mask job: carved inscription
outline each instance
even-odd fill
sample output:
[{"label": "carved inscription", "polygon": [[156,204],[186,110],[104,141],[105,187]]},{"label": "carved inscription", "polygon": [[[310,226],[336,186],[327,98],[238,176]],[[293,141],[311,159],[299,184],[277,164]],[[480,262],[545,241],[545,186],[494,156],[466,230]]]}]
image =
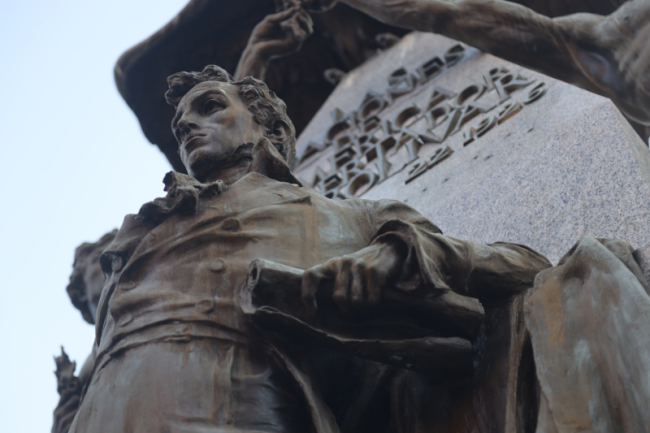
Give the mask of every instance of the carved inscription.
[{"label": "carved inscription", "polygon": [[[458,91],[443,88],[435,85],[435,78],[459,63],[465,55],[465,48],[458,43],[442,55],[428,60],[411,72],[402,66],[389,75],[385,93],[368,92],[357,109],[347,114],[336,108],[332,113],[333,122],[321,142],[310,142],[298,157],[298,165],[314,158],[327,158],[330,166],[328,172],[318,166],[310,186],[331,198],[343,199],[359,196],[371,188],[407,168],[407,184],[450,157],[455,151],[443,144],[448,137],[461,133],[464,147],[474,142],[491,130],[516,115],[527,105],[539,100],[546,92],[545,84],[528,79],[520,72],[501,67],[494,68],[484,73],[482,82],[471,83]],[[416,94],[428,89],[432,91],[425,103],[405,105],[400,101],[405,95]],[[431,146],[442,146],[425,160],[419,156],[421,150]],[[527,88],[522,99],[517,101],[511,96],[514,91]],[[404,107],[391,110],[400,103]],[[479,122],[475,119],[484,116]]]}]

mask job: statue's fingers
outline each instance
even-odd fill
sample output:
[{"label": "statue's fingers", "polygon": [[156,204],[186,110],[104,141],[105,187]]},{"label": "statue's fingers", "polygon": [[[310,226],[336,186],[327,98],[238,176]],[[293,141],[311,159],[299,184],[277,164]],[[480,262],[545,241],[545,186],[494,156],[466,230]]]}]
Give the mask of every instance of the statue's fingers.
[{"label": "statue's fingers", "polygon": [[306,23],[300,21],[296,27],[294,34],[295,38],[301,41],[301,42],[305,40],[313,33],[313,29]]},{"label": "statue's fingers", "polygon": [[385,279],[382,275],[376,268],[372,267],[367,267],[365,276],[366,280],[366,292],[367,306],[372,307],[376,306],[381,302],[382,288],[385,284]]},{"label": "statue's fingers", "polygon": [[304,11],[304,9],[300,9],[297,15],[297,19],[299,23],[301,28],[304,29],[305,33],[309,36],[313,33],[313,21],[311,17],[308,12]]},{"label": "statue's fingers", "polygon": [[365,310],[365,297],[364,295],[366,283],[366,272],[367,274],[366,263],[363,261],[359,260],[352,263],[351,274],[350,297],[350,304],[354,309],[361,310]]},{"label": "statue's fingers", "polygon": [[352,279],[351,273],[352,263],[352,259],[344,257],[335,261],[334,264],[336,274],[334,283],[333,298],[334,301],[341,310],[347,312],[349,309],[350,287]]},{"label": "statue's fingers", "polygon": [[303,24],[300,20],[299,16],[298,15],[294,15],[291,20],[292,25],[291,30],[292,28],[291,32],[294,38],[298,40],[304,39],[304,35],[305,31],[302,26],[303,26]]},{"label": "statue's fingers", "polygon": [[292,7],[276,13],[268,15],[264,20],[269,23],[275,24],[285,20],[289,18],[300,9],[296,6]]},{"label": "statue's fingers", "polygon": [[316,298],[317,293],[322,281],[332,278],[331,272],[320,265],[316,266],[306,270],[303,274],[301,288],[301,295],[302,301],[309,314],[313,314],[318,308]]}]

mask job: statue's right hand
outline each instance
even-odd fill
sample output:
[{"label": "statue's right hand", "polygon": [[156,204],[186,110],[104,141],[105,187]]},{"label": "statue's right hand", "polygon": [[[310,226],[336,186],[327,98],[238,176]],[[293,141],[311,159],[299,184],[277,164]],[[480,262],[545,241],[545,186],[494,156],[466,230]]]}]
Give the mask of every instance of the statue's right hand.
[{"label": "statue's right hand", "polygon": [[309,14],[305,10],[298,6],[293,7],[277,13],[266,16],[254,29],[249,41],[247,49],[253,49],[262,58],[266,60],[270,60],[291,54],[299,50],[304,42],[313,32],[313,23]]},{"label": "statue's right hand", "polygon": [[380,304],[382,294],[387,288],[392,287],[402,268],[406,255],[402,245],[393,243],[376,243],[353,253],[331,259],[324,263],[308,269],[303,273],[301,291],[302,302],[307,312],[313,314],[318,308],[316,300],[318,293],[327,285],[333,288],[331,293],[332,299],[341,311],[355,316],[364,315]]}]

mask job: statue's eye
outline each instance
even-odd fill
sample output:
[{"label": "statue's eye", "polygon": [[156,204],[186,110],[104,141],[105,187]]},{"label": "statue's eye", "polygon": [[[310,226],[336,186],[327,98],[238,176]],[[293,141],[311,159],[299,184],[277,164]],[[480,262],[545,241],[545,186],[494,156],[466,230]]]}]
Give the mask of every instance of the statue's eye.
[{"label": "statue's eye", "polygon": [[209,114],[222,108],[223,108],[223,103],[222,105],[219,101],[212,99],[205,102],[204,107],[204,114]]}]

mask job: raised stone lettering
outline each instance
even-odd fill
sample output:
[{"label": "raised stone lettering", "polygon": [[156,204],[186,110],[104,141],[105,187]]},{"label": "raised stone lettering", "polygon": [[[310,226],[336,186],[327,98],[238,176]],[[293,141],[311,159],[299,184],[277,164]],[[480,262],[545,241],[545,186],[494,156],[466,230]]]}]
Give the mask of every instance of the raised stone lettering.
[{"label": "raised stone lettering", "polygon": [[352,126],[350,120],[347,118],[335,123],[335,124],[331,127],[327,133],[327,139],[331,141],[338,135],[343,132],[347,130]]},{"label": "raised stone lettering", "polygon": [[496,116],[492,115],[491,115],[481,121],[476,128],[476,134],[477,138],[482,136],[495,126],[497,122],[497,120]]},{"label": "raised stone lettering", "polygon": [[428,122],[430,130],[435,128],[447,120],[449,115],[456,109],[449,104],[445,103],[439,105],[425,113],[425,116]]},{"label": "raised stone lettering", "polygon": [[415,89],[416,81],[414,76],[406,71],[404,68],[400,68],[391,74],[388,80],[389,82],[389,86],[387,90],[388,95],[392,98],[395,99],[411,92]]},{"label": "raised stone lettering", "polygon": [[388,150],[394,148],[397,142],[394,137],[390,136],[378,143],[374,143],[363,155],[368,163],[374,162],[379,176],[379,183],[389,177],[389,171],[391,167],[391,163],[386,156]]},{"label": "raised stone lettering", "polygon": [[345,194],[350,197],[358,196],[362,194],[366,191],[374,186],[378,182],[379,178],[376,173],[368,170],[365,170],[358,173],[351,179],[349,183],[345,189]]},{"label": "raised stone lettering", "polygon": [[422,111],[417,105],[413,104],[412,105],[401,111],[396,117],[394,122],[397,127],[401,127],[405,125],[410,120],[415,118]]},{"label": "raised stone lettering", "polygon": [[460,62],[464,56],[465,52],[464,46],[460,44],[456,44],[447,51],[444,56],[446,67],[448,68],[455,65]]},{"label": "raised stone lettering", "polygon": [[425,172],[438,164],[453,154],[453,150],[448,146],[439,149],[430,157],[428,162],[421,160],[415,163],[411,168],[408,173],[408,177],[405,183],[406,185],[421,175]]},{"label": "raised stone lettering", "polygon": [[497,118],[498,124],[501,124],[510,118],[523,109],[523,105],[519,102],[509,102],[500,108],[497,114]]},{"label": "raised stone lettering", "polygon": [[500,77],[498,80],[494,81],[494,85],[502,102],[510,98],[510,93],[516,90],[529,85],[535,81],[533,80],[528,80],[524,77],[518,72],[510,72]]},{"label": "raised stone lettering", "polygon": [[434,57],[417,68],[418,81],[421,85],[425,83],[434,77],[438,75],[444,70],[445,64],[444,60],[437,56]]},{"label": "raised stone lettering", "polygon": [[448,146],[446,146],[437,150],[429,159],[428,167],[431,168],[443,161],[453,154],[455,152]]},{"label": "raised stone lettering", "polygon": [[388,102],[382,97],[378,96],[374,96],[365,100],[364,101],[359,109],[359,115],[362,120],[364,120],[372,116],[375,116],[384,110],[388,106]]},{"label": "raised stone lettering", "polygon": [[481,113],[485,113],[491,110],[495,107],[494,105],[490,106],[491,105],[482,104],[475,101],[469,101],[461,110],[461,114],[453,134],[459,131],[462,126],[467,122],[475,117]]},{"label": "raised stone lettering", "polygon": [[456,98],[454,102],[456,107],[459,108],[463,107],[466,101],[468,101],[472,96],[474,101],[480,98],[484,93],[486,89],[485,85],[478,83],[473,83],[468,86],[459,93]]},{"label": "raised stone lettering", "polygon": [[435,86],[432,94],[429,100],[426,110],[430,110],[439,104],[446,99],[454,97],[456,94],[453,92],[443,88]]},{"label": "raised stone lettering", "polygon": [[466,146],[471,143],[475,140],[475,135],[476,131],[474,127],[470,127],[463,132],[463,145]]},{"label": "raised stone lettering", "polygon": [[542,82],[535,86],[527,95],[523,102],[525,104],[529,104],[541,98],[546,92],[546,87],[545,83]]},{"label": "raised stone lettering", "polygon": [[483,75],[487,87],[489,91],[495,88],[494,82],[510,72],[508,69],[502,66],[501,66],[491,69]]},{"label": "raised stone lettering", "polygon": [[425,160],[421,160],[417,162],[413,165],[413,166],[409,171],[408,173],[408,177],[405,182],[406,185],[415,179],[428,170],[428,164]]}]

